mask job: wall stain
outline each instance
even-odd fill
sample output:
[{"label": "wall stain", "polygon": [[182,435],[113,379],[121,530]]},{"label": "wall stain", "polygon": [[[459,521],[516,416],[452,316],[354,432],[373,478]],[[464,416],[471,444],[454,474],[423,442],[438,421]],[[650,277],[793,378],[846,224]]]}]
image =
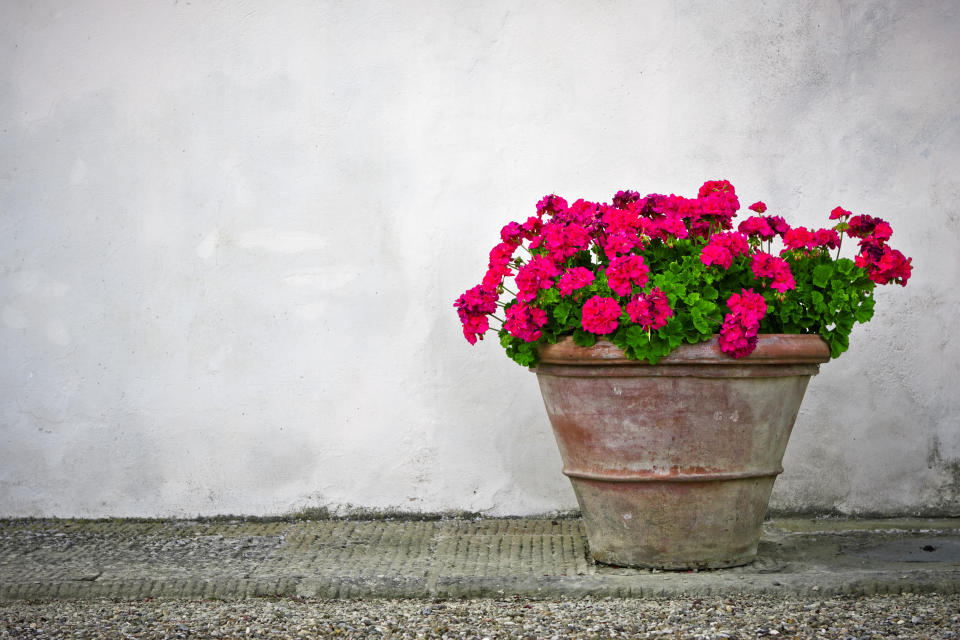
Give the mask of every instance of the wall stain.
[{"label": "wall stain", "polygon": [[941,444],[939,436],[933,436],[930,441],[927,459],[927,468],[937,471],[941,477],[941,483],[938,489],[939,497],[937,506],[942,507],[953,506],[955,509],[960,501],[960,459],[945,460],[941,451]]}]

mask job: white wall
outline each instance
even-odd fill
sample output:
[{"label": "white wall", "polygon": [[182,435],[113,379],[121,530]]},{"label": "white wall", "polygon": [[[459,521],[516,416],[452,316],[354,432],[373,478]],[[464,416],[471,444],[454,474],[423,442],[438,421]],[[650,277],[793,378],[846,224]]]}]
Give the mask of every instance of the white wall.
[{"label": "white wall", "polygon": [[0,516],[118,516],[267,515],[314,507],[527,514],[575,508],[532,374],[508,361],[492,339],[471,348],[462,338],[451,301],[482,276],[487,252],[505,221],[525,218],[545,192],[605,201],[619,188],[692,195],[704,179],[730,178],[745,204],[760,198],[795,224],[820,225],[836,204],[891,221],[895,246],[914,257],[915,275],[906,289],[882,288],[874,322],[854,331],[851,350],[812,381],[772,504],[778,509],[889,513],[960,513],[960,401],[957,394],[960,212],[960,5],[954,2],[582,2],[46,1],[0,4]]}]

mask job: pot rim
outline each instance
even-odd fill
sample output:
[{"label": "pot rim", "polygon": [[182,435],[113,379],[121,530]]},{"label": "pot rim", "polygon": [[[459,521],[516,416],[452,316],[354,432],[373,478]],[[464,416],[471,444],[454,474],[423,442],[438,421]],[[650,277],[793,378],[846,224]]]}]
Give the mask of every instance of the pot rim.
[{"label": "pot rim", "polygon": [[[722,351],[719,345],[719,336],[715,334],[709,340],[694,344],[682,344],[665,356],[659,359],[656,366],[667,365],[709,364],[716,365],[750,365],[806,363],[815,364],[824,363],[830,360],[830,347],[818,334],[759,334],[756,349],[750,354],[742,358],[733,358]],[[626,357],[621,349],[606,339],[599,339],[592,347],[582,347],[575,344],[571,336],[566,336],[554,344],[546,344],[539,347],[540,363],[547,364],[582,365],[650,365],[644,360],[634,360]]]}]

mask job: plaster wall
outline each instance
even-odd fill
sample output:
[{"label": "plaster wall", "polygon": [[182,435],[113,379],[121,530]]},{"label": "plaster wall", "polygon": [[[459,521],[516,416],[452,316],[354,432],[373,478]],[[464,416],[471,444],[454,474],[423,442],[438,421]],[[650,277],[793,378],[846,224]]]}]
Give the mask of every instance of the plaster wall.
[{"label": "plaster wall", "polygon": [[793,223],[820,226],[835,205],[890,220],[896,246],[915,259],[910,286],[880,289],[875,320],[853,331],[851,350],[812,380],[774,493],[773,508],[851,513],[960,515],[960,398],[958,387],[960,281],[960,5],[953,1],[643,2],[186,2],[0,1],[0,516],[116,516],[273,515],[309,508],[530,514],[575,508],[532,374],[508,361],[493,339],[471,347],[463,340],[451,301],[479,279],[503,223],[528,216],[544,193],[606,201],[620,188],[692,195],[705,179],[729,178],[745,204],[761,198]]}]

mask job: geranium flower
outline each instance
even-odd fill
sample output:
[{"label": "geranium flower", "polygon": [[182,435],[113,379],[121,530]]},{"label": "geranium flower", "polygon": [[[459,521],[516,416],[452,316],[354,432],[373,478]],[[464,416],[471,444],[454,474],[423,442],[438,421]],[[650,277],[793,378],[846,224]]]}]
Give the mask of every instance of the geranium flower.
[{"label": "geranium flower", "polygon": [[605,272],[610,289],[621,296],[629,295],[632,290],[633,284],[644,288],[648,279],[649,269],[640,255],[630,254],[612,259]]},{"label": "geranium flower", "polygon": [[554,263],[546,257],[541,255],[536,255],[525,265],[519,268],[515,281],[518,289],[517,300],[521,302],[528,302],[535,298],[539,289],[550,289],[553,285],[553,278],[559,275],[559,271]]},{"label": "geranium flower", "polygon": [[622,309],[614,299],[598,296],[594,296],[585,303],[582,313],[582,326],[584,330],[600,335],[612,333],[617,328]]},{"label": "geranium flower", "polygon": [[738,231],[749,236],[755,236],[765,240],[772,239],[776,234],[767,219],[762,216],[755,216],[746,219],[739,224]]},{"label": "geranium flower", "polygon": [[630,253],[635,249],[642,248],[644,244],[643,240],[635,233],[616,232],[618,233],[608,233],[605,238],[601,240],[601,245],[605,254],[608,258],[612,258]]},{"label": "geranium flower", "polygon": [[558,289],[563,297],[571,295],[574,291],[589,285],[595,280],[595,275],[589,270],[583,267],[575,267],[566,271],[560,279],[558,283]]},{"label": "geranium flower", "polygon": [[774,232],[781,236],[790,231],[791,227],[781,216],[766,216],[767,220]]},{"label": "geranium flower", "polygon": [[814,242],[816,246],[822,247],[826,247],[830,249],[837,249],[840,245],[840,238],[838,232],[832,229],[819,229],[814,232]]},{"label": "geranium flower", "polygon": [[830,215],[830,219],[833,220],[847,218],[851,215],[851,212],[846,210],[839,206],[837,206],[831,211]]},{"label": "geranium flower", "polygon": [[514,221],[513,221],[502,227],[500,234],[501,238],[504,243],[518,245],[523,241],[524,231],[520,224]]},{"label": "geranium flower", "polygon": [[873,233],[878,224],[883,224],[889,227],[884,220],[867,215],[859,215],[852,217],[848,222],[849,226],[847,233],[849,237],[865,238]]},{"label": "geranium flower", "polygon": [[757,336],[762,318],[766,315],[767,308],[766,303],[762,295],[756,293],[751,289],[743,289],[740,294],[732,294],[726,303],[731,312],[725,316],[723,324],[720,330],[719,345],[722,351],[735,358],[745,357],[754,351],[757,343]]},{"label": "geranium flower", "polygon": [[875,239],[879,241],[884,242],[890,239],[892,235],[892,227],[885,221],[877,219],[875,226],[871,235]]},{"label": "geranium flower", "polygon": [[496,310],[498,297],[496,290],[490,290],[482,285],[478,285],[468,290],[457,299],[453,306],[456,308],[463,327],[463,333],[468,342],[475,344],[489,328],[487,316]]},{"label": "geranium flower", "polygon": [[605,207],[601,216],[601,221],[607,235],[619,233],[624,233],[636,235],[639,231],[641,227],[641,220],[637,212],[631,209],[620,209],[613,207]]},{"label": "geranium flower", "polygon": [[747,237],[741,232],[721,232],[713,235],[701,252],[700,261],[706,265],[718,265],[725,269],[729,269],[735,257],[748,254],[750,249]]},{"label": "geranium flower", "polygon": [[542,220],[538,217],[530,216],[522,226],[525,238],[529,240],[539,235],[543,225]]},{"label": "geranium flower", "polygon": [[792,228],[783,235],[783,242],[786,247],[781,254],[789,250],[812,249],[817,246],[815,234],[803,226]]},{"label": "geranium flower", "polygon": [[658,288],[654,287],[649,294],[641,294],[635,297],[626,305],[625,310],[631,321],[639,325],[644,329],[649,331],[656,330],[666,325],[669,320],[673,315],[673,311],[670,306],[666,294]]},{"label": "geranium flower", "polygon": [[868,277],[874,282],[881,285],[893,282],[905,286],[912,273],[912,258],[907,258],[899,251],[878,243],[862,244],[861,252],[855,259],[856,266],[866,269],[868,273]]},{"label": "geranium flower", "polygon": [[766,314],[767,310],[767,306],[764,297],[760,294],[755,292],[751,289],[742,289],[739,294],[735,293],[731,295],[727,302],[727,305],[731,312],[741,317],[746,325],[759,324],[762,319]]},{"label": "geranium flower", "polygon": [[514,274],[509,265],[513,259],[513,255],[518,245],[506,242],[501,242],[490,251],[488,265],[488,269],[483,279],[482,283],[485,288],[489,290],[494,291],[498,289],[506,277]]},{"label": "geranium flower", "polygon": [[545,215],[555,215],[563,212],[568,208],[567,201],[563,198],[552,194],[543,197],[537,204],[536,210],[539,217]]},{"label": "geranium flower", "polygon": [[616,193],[612,200],[613,206],[619,209],[626,209],[629,204],[636,201],[641,197],[638,192],[630,190],[621,190]]},{"label": "geranium flower", "polygon": [[761,201],[757,201],[749,206],[748,208],[753,211],[757,213],[762,214],[766,212],[767,206]]},{"label": "geranium flower", "polygon": [[568,258],[589,247],[591,238],[586,229],[580,224],[559,222],[555,220],[544,224],[540,236],[531,242],[531,248],[545,247],[549,253],[550,260],[559,265]]},{"label": "geranium flower", "polygon": [[547,323],[547,313],[543,310],[520,302],[512,305],[505,310],[506,320],[503,326],[509,334],[526,342],[536,342],[542,335],[540,328]]},{"label": "geranium flower", "polygon": [[788,263],[783,259],[761,252],[753,255],[751,262],[751,268],[756,278],[771,278],[770,288],[782,292],[796,288],[796,284]]}]

